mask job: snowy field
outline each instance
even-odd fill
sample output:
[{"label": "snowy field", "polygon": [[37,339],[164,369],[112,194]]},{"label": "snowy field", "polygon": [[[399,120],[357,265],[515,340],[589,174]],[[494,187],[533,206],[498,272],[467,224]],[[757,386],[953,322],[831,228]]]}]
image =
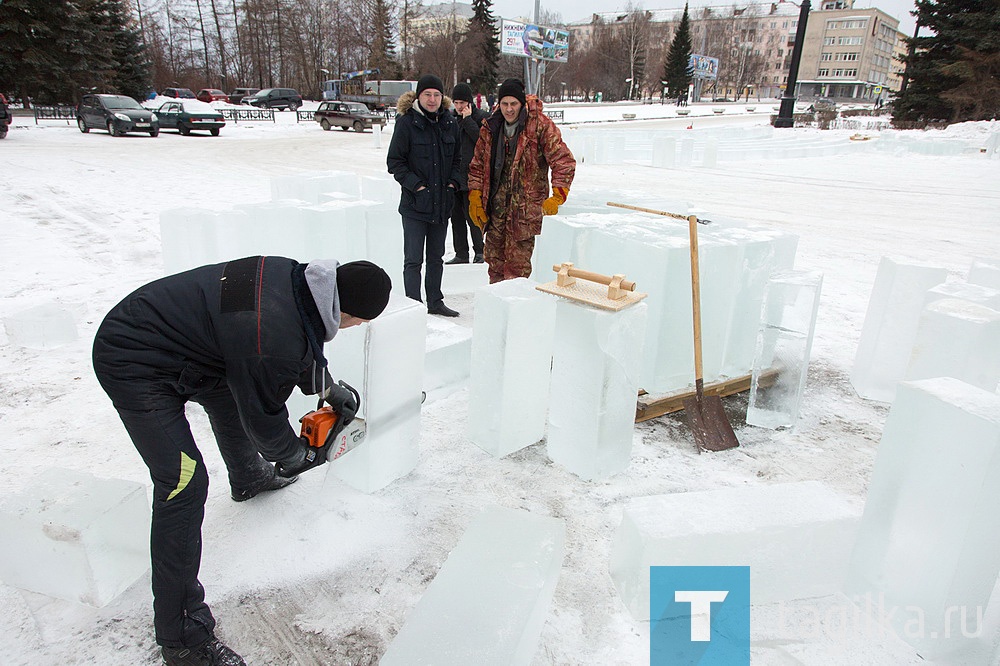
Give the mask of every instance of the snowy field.
[{"label": "snowy field", "polygon": [[[698,455],[682,416],[637,424],[630,468],[609,481],[586,483],[550,462],[541,443],[497,461],[464,438],[469,393],[465,388],[423,407],[420,463],[413,473],[371,496],[337,484],[333,496],[318,497],[325,469],[307,473],[291,488],[238,505],[230,500],[224,469],[204,414],[196,407],[188,412],[211,474],[201,575],[223,639],[253,664],[375,664],[478,510],[493,503],[566,519],[567,554],[534,665],[648,664],[648,625],[631,619],[608,574],[608,551],[626,499],[641,496],[818,479],[861,509],[888,406],[859,399],[848,380],[879,259],[884,255],[909,257],[946,267],[952,280],[964,279],[973,257],[1000,257],[1000,163],[975,152],[992,128],[972,123],[941,133],[912,132],[914,142],[946,137],[967,140],[971,152],[949,157],[872,151],[828,157],[732,162],[712,169],[580,164],[570,196],[606,189],[625,201],[653,194],[687,201],[712,214],[770,226],[800,236],[795,268],[823,271],[824,283],[805,400],[797,428],[777,433],[744,425],[738,415],[747,397],[728,400],[742,447],[723,453]],[[0,330],[0,442],[6,495],[23,491],[45,468],[62,467],[149,484],[147,472],[90,368],[91,339],[105,312],[132,289],[162,275],[158,213],[179,205],[229,208],[238,203],[270,200],[270,177],[331,169],[383,174],[391,123],[377,148],[372,133],[324,132],[314,123],[296,123],[293,113],[277,112],[277,122],[228,124],[220,137],[81,134],[73,125],[20,118],[0,147],[0,319],[41,303],[54,303],[74,314],[79,340],[47,352],[13,346]],[[148,575],[100,610],[0,586],[0,664],[157,664]],[[871,626],[831,627],[817,619],[856,616],[846,596],[753,608],[753,664],[928,664],[899,638]],[[720,116],[709,106],[691,106],[695,127],[766,125],[768,115],[731,104]],[[615,130],[681,129],[692,123],[664,107],[664,119],[614,123]],[[590,106],[575,121],[613,120],[654,107]],[[448,299],[471,327],[472,294]],[[810,142],[818,130],[782,130]],[[0,549],[18,547],[1,536]]]}]

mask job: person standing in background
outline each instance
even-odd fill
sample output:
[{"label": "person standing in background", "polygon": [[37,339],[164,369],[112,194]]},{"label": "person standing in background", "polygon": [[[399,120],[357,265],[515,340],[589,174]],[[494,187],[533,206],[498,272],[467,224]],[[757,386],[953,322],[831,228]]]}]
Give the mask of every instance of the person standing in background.
[{"label": "person standing in background", "polygon": [[469,205],[468,170],[472,159],[482,122],[488,117],[488,113],[476,107],[472,102],[472,89],[467,83],[458,83],[453,90],[452,99],[459,126],[461,158],[460,173],[460,185],[455,194],[455,203],[451,220],[455,257],[446,264],[468,264],[470,258],[469,235],[472,239],[473,261],[477,263],[484,263],[483,233],[468,216]]}]

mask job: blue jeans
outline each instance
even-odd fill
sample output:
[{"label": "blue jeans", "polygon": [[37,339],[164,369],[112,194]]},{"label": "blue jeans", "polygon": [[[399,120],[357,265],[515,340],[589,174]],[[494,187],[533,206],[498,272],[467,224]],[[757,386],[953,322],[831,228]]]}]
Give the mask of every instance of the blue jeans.
[{"label": "blue jeans", "polygon": [[431,308],[444,302],[441,290],[441,284],[443,272],[443,257],[448,224],[425,222],[406,217],[402,218],[404,245],[404,261],[403,276],[405,296],[421,302],[421,268],[426,257],[426,270],[424,285],[427,306]]}]

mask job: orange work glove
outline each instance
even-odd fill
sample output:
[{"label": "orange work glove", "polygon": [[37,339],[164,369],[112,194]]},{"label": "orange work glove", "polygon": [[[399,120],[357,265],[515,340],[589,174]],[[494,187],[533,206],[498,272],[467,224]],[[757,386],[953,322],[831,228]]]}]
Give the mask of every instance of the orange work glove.
[{"label": "orange work glove", "polygon": [[482,203],[482,191],[474,189],[469,191],[469,217],[477,227],[484,230],[487,220],[487,216]]},{"label": "orange work glove", "polygon": [[543,213],[546,215],[554,215],[558,213],[558,207],[566,201],[568,194],[568,188],[554,187],[552,196],[545,200],[542,205]]}]

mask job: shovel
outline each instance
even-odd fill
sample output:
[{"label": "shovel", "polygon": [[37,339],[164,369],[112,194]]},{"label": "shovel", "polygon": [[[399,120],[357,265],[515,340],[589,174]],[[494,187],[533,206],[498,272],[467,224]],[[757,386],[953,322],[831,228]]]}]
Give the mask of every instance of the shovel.
[{"label": "shovel", "polygon": [[731,424],[727,420],[720,396],[704,396],[701,336],[699,261],[697,230],[698,218],[692,215],[687,218],[689,224],[694,344],[695,383],[696,395],[683,401],[684,409],[697,444],[700,449],[711,451],[722,451],[740,446]]}]

